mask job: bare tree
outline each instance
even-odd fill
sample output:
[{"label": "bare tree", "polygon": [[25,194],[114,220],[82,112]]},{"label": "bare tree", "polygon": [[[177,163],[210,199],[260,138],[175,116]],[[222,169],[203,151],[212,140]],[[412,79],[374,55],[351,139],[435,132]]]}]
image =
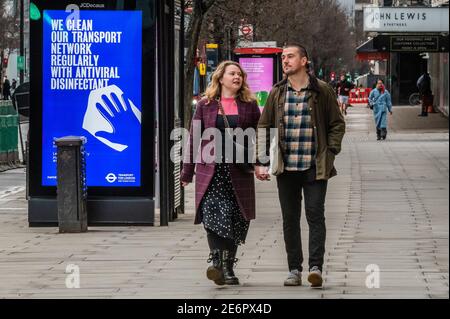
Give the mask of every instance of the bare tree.
[{"label": "bare tree", "polygon": [[[199,43],[211,42],[220,44],[219,49],[220,61],[227,58],[226,50],[233,50],[238,42],[238,26],[245,23],[253,25],[255,41],[276,41],[281,47],[284,43],[294,41],[303,44],[308,50],[316,75],[321,69],[325,78],[332,70],[338,73],[351,71],[358,66],[355,60],[356,39],[357,34],[351,25],[349,18],[336,0],[285,0],[281,1],[265,0],[217,0],[207,10],[198,8],[197,13],[193,12],[191,24],[187,34],[193,40],[190,44],[187,58],[185,103],[186,111],[185,123],[188,123],[191,117],[191,105],[195,50]],[[203,1],[192,0],[193,9]],[[230,27],[232,31],[230,40],[228,38]]]},{"label": "bare tree", "polygon": [[[223,43],[226,38],[225,26],[233,26],[233,38],[231,44],[237,44],[237,28],[243,21],[253,25],[256,41],[277,41],[278,45],[282,45],[287,42],[293,41],[301,43],[308,48],[316,73],[320,68],[324,71],[337,70],[348,70],[353,68],[356,43],[355,34],[351,28],[348,16],[335,0],[318,0],[314,1],[302,0],[287,0],[281,1],[259,0],[242,1],[238,0],[217,0],[216,4],[207,14],[202,30],[201,41],[214,41],[227,47],[228,43]],[[222,51],[221,58],[225,56]]]},{"label": "bare tree", "polygon": [[289,0],[282,3],[268,3],[266,8],[262,12],[265,17],[269,11],[279,13],[271,16],[270,19],[259,19],[258,24],[259,36],[266,40],[271,38],[281,44],[292,41],[300,42],[309,50],[309,54],[316,72],[320,69],[348,69],[352,67],[354,59],[355,42],[351,30],[348,18],[344,11],[335,0],[318,0],[314,1],[300,0]]},{"label": "bare tree", "polygon": [[0,88],[2,84],[6,66],[2,62],[5,56],[6,49],[8,53],[12,50],[18,48],[19,42],[18,14],[18,10],[13,10],[13,2],[6,0],[0,0],[0,64],[2,67],[0,70]]},{"label": "bare tree", "polygon": [[200,33],[205,15],[211,8],[217,0],[191,0],[185,2],[185,8],[192,8],[192,14],[191,14],[188,27],[186,31],[186,39],[188,39],[189,45],[186,57],[185,78],[184,86],[185,84],[184,109],[184,123],[185,127],[189,127],[192,116],[192,112],[191,103],[193,95],[193,86],[195,66],[195,61],[199,38]]},{"label": "bare tree", "polygon": [[19,43],[18,13],[18,10],[13,10],[13,1],[5,0],[0,0],[0,50],[10,49],[14,49],[18,47]]}]

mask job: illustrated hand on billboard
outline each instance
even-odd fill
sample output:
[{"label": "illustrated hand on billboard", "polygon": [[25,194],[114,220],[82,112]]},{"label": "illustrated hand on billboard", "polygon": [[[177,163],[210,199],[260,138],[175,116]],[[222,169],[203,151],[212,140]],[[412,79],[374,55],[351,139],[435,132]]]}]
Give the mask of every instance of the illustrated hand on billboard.
[{"label": "illustrated hand on billboard", "polygon": [[122,90],[115,85],[104,87],[90,92],[88,104],[82,127],[104,144],[117,151],[121,152],[129,146],[128,143],[133,137],[133,131],[140,130],[141,116],[141,112],[133,103],[130,99],[124,98],[124,94]]}]

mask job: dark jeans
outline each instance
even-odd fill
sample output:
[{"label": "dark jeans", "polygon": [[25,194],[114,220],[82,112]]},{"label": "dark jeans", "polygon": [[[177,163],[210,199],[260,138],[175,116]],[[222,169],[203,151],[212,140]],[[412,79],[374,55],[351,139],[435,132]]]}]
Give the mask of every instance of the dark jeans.
[{"label": "dark jeans", "polygon": [[283,228],[284,238],[287,255],[289,270],[297,269],[302,272],[303,255],[301,239],[300,220],[301,212],[302,190],[305,200],[306,219],[309,227],[309,269],[316,265],[322,271],[325,249],[326,228],[325,225],[324,208],[327,186],[327,180],[315,180],[315,174],[314,169],[302,172],[298,171],[286,171],[277,177],[277,184],[283,219]]}]

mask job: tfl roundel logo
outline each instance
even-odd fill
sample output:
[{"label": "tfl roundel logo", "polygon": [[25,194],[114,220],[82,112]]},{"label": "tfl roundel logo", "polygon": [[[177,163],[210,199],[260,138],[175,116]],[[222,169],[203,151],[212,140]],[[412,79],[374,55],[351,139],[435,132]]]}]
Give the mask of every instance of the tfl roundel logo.
[{"label": "tfl roundel logo", "polygon": [[114,183],[117,179],[116,175],[112,173],[110,173],[104,178],[110,183]]}]

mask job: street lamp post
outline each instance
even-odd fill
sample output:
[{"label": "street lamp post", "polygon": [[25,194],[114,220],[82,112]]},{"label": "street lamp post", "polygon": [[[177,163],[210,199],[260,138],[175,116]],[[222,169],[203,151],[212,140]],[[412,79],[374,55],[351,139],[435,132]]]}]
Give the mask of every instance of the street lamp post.
[{"label": "street lamp post", "polygon": [[[20,0],[20,55],[24,62],[25,59],[24,58],[24,0]],[[24,81],[24,67],[22,67],[19,72],[19,82],[21,85]]]},{"label": "street lamp post", "polygon": [[232,24],[227,24],[229,25],[225,25],[226,40],[227,50],[227,60],[231,60],[231,40]]}]

